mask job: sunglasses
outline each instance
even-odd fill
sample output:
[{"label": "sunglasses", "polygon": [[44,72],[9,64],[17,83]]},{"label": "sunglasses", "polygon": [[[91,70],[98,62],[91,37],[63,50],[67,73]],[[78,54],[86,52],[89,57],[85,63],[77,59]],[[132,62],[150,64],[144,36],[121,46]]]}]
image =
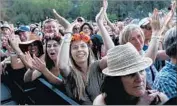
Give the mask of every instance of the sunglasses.
[{"label": "sunglasses", "polygon": [[147,25],[143,26],[140,27],[147,30],[152,30],[151,26]]}]

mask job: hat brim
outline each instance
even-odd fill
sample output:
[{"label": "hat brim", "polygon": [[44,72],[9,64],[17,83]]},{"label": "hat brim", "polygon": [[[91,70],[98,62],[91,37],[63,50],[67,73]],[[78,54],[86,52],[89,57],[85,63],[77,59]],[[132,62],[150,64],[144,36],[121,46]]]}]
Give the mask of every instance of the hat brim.
[{"label": "hat brim", "polygon": [[19,47],[22,51],[23,52],[27,52],[28,51],[28,47],[31,43],[36,42],[37,42],[39,47],[41,47],[42,43],[40,40],[28,40],[30,41],[21,42],[19,43]]},{"label": "hat brim", "polygon": [[152,59],[151,59],[147,57],[142,57],[141,61],[140,62],[129,67],[123,68],[118,70],[112,71],[110,71],[108,67],[103,70],[102,73],[108,76],[124,76],[138,72],[147,68],[152,65]]}]

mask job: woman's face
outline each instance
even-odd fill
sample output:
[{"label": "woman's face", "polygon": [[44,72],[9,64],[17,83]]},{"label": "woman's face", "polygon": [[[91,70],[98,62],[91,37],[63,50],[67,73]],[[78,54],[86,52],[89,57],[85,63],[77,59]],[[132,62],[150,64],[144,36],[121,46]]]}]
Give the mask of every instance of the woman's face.
[{"label": "woman's face", "polygon": [[35,54],[35,56],[38,56],[39,55],[38,51],[39,52],[38,48],[39,50],[38,46],[38,43],[35,42],[33,43],[32,44],[28,46],[28,50],[30,53],[31,54]]},{"label": "woman's face", "polygon": [[123,84],[125,90],[128,94],[136,97],[140,97],[141,96],[145,93],[146,89],[146,74],[144,70],[141,71],[136,73],[121,77],[121,80]]},{"label": "woman's face", "polygon": [[129,42],[133,44],[138,51],[141,51],[144,45],[144,40],[142,36],[140,31],[136,30],[134,30],[134,32],[133,30],[129,39]]},{"label": "woman's face", "polygon": [[2,47],[6,47],[8,44],[8,39],[5,37],[1,37]]},{"label": "woman's face", "polygon": [[59,47],[60,45],[57,41],[53,40],[51,40],[47,42],[47,51],[48,55],[51,59],[52,60],[54,61],[57,60],[57,56],[59,51]]},{"label": "woman's face", "polygon": [[71,45],[71,53],[72,57],[76,63],[82,63],[87,61],[89,55],[89,51],[88,46],[84,41],[73,41]]},{"label": "woman's face", "polygon": [[86,34],[90,36],[91,32],[91,30],[89,26],[88,25],[84,25],[82,31]]}]

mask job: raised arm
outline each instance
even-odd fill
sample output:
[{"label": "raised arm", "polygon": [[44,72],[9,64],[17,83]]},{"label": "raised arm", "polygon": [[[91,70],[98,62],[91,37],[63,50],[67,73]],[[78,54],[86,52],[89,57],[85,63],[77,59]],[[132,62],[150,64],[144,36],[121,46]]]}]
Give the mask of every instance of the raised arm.
[{"label": "raised arm", "polygon": [[[110,27],[116,35],[119,35],[119,30],[115,27],[113,23],[112,24],[107,15],[107,12],[105,11],[104,13],[105,19],[107,22],[108,26],[110,26]],[[103,8],[105,8],[105,10],[107,10],[108,4],[107,0],[103,0]]]},{"label": "raised arm", "polygon": [[146,57],[150,57],[153,61],[154,62],[156,58],[158,50],[160,37],[160,32],[159,34],[160,28],[160,23],[159,19],[158,10],[156,9],[154,9],[153,14],[151,21],[152,33],[152,37],[147,51],[145,55]]},{"label": "raised arm", "polygon": [[99,10],[101,11],[97,14],[96,19],[96,21],[98,25],[98,27],[100,30],[104,43],[106,50],[106,51],[115,46],[114,45],[114,44],[110,36],[109,35],[108,31],[106,29],[103,24],[103,20],[105,12],[106,12],[107,4],[107,0],[103,0],[103,7]]},{"label": "raised arm", "polygon": [[160,34],[161,36],[165,34],[167,27],[169,27],[169,23],[173,17],[175,12],[176,6],[176,1],[175,1],[173,2],[172,3],[170,12],[166,15],[166,16],[164,20],[164,22],[161,29],[160,30]]},{"label": "raised arm", "polygon": [[[100,30],[100,31],[102,35],[103,40],[105,48],[106,48],[106,52],[110,49],[115,46],[110,36],[109,35],[108,31],[106,29],[103,24],[104,13],[105,14],[106,13],[107,5],[108,5],[107,0],[103,0],[103,7],[99,10],[101,11],[97,14],[96,19],[96,21]],[[104,57],[100,60],[99,65],[101,69],[103,69],[107,67],[107,59],[108,58]]]},{"label": "raised arm", "polygon": [[[23,68],[24,65],[26,68],[32,68],[31,64],[28,63],[28,61],[26,61],[25,55],[21,50],[19,47],[19,42],[21,42],[18,36],[14,35],[11,35],[11,37],[9,37],[9,41],[12,47],[17,55],[18,56],[13,55],[15,56],[11,56],[11,58],[12,66],[16,68]],[[16,57],[19,56],[20,60]]]},{"label": "raised arm", "polygon": [[59,46],[60,51],[57,58],[57,64],[63,77],[67,77],[71,71],[71,70],[69,66],[69,56],[70,48],[70,44],[72,37],[72,27],[73,25],[69,23],[66,19],[62,17],[57,13],[55,12],[57,11],[53,10],[55,15],[57,16],[60,21],[62,21],[63,25],[65,28],[65,33],[64,38],[62,42],[60,48]]},{"label": "raised arm", "polygon": [[53,9],[53,13],[56,18],[59,22],[65,29],[68,28],[68,27],[70,24],[66,19],[58,14],[55,9]]}]

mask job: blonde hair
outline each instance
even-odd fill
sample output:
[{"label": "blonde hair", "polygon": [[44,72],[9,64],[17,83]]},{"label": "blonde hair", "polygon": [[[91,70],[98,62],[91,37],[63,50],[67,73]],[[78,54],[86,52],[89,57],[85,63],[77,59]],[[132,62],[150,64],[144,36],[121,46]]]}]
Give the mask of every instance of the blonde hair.
[{"label": "blonde hair", "polygon": [[72,71],[71,73],[74,79],[74,87],[72,89],[72,93],[74,96],[76,98],[80,100],[81,100],[83,97],[85,101],[84,94],[85,96],[85,88],[88,81],[89,71],[89,70],[91,63],[92,63],[96,60],[95,59],[94,55],[90,47],[88,45],[89,52],[89,56],[87,60],[88,62],[88,67],[87,78],[85,82],[83,79],[81,69],[77,66],[73,58],[72,59],[71,50],[70,48],[70,66],[72,70]]},{"label": "blonde hair", "polygon": [[129,43],[129,41],[131,37],[131,33],[136,30],[137,31],[139,31],[141,36],[142,36],[144,40],[145,38],[144,33],[140,27],[138,25],[134,24],[130,24],[126,26],[125,26],[123,30],[121,32],[119,36],[119,43],[122,44],[126,44],[128,41]]}]

